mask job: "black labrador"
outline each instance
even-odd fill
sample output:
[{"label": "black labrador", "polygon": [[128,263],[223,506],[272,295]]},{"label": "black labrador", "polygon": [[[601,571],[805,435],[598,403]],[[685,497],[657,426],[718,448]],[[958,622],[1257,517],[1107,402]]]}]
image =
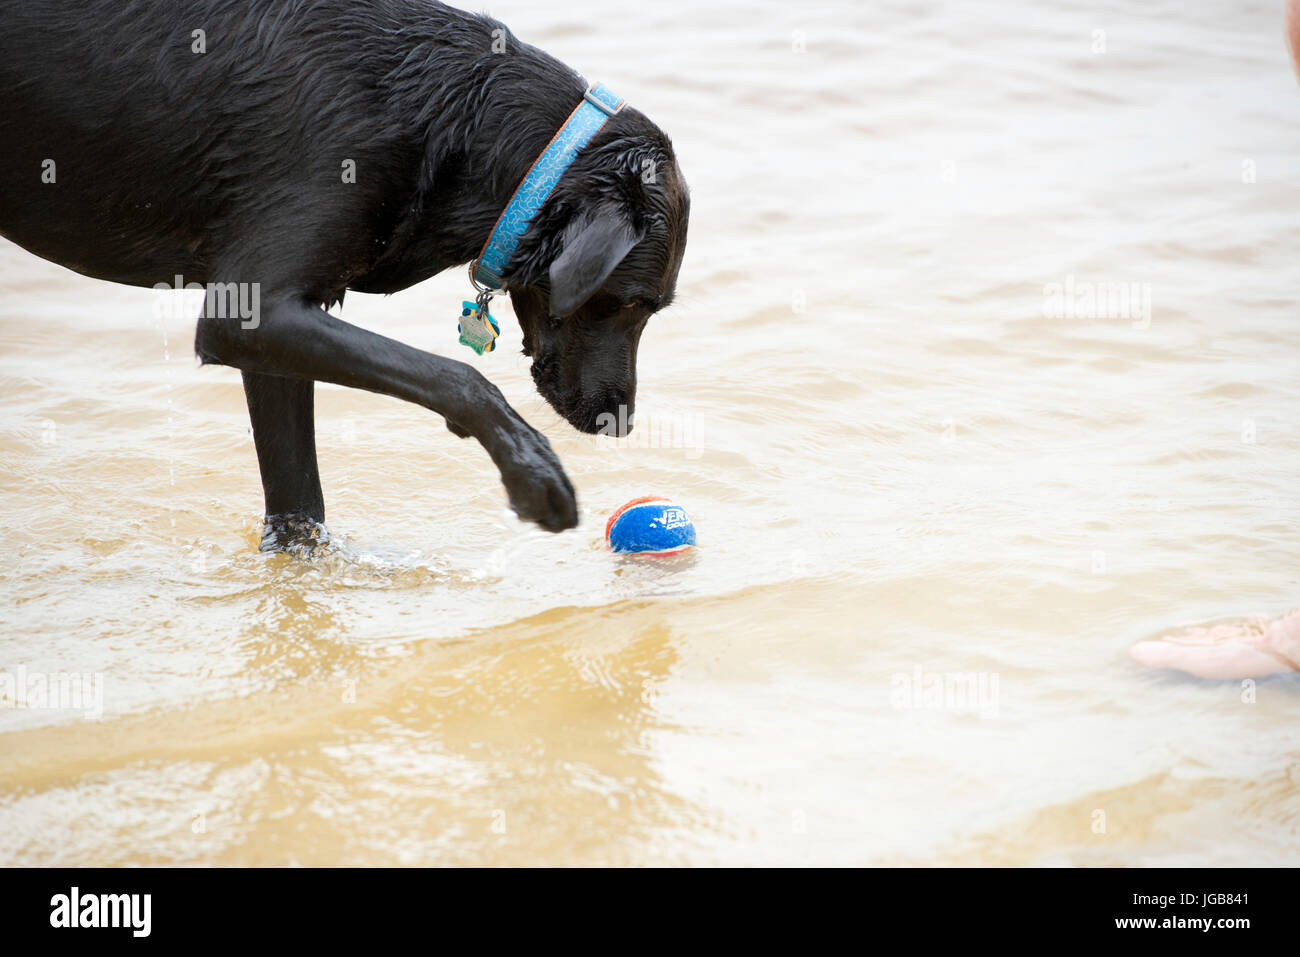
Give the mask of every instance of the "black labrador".
[{"label": "black labrador", "polygon": [[[265,494],[266,548],[310,540],[325,517],[314,441],[313,384],[319,380],[395,396],[438,412],[454,434],[479,440],[498,467],[518,516],[555,532],[578,524],[575,492],[545,437],[528,425],[476,369],[355,327],[325,312],[349,290],[390,294],[475,257],[514,191],[587,90],[581,76],[492,19],[422,0],[0,0],[0,233],[35,254],[89,276],[143,287],[198,282],[209,289],[195,335],[199,360],[241,369]],[[627,430],[635,400],[637,343],[649,317],[672,300],[685,245],[690,200],[667,135],[630,106],[614,116],[574,161],[526,230],[504,274],[538,390],[574,427],[586,432]],[[213,290],[256,289],[257,315],[230,309]]]}]

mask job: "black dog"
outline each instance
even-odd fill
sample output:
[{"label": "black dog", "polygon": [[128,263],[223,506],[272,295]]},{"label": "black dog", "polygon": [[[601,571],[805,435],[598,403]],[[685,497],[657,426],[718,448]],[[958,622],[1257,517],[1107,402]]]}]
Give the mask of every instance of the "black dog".
[{"label": "black dog", "polygon": [[[146,287],[183,281],[257,288],[261,309],[253,321],[216,307],[210,291],[195,334],[199,359],[241,369],[264,488],[269,547],[308,537],[325,518],[314,441],[313,382],[326,381],[395,396],[439,412],[455,435],[476,437],[497,464],[516,514],[555,532],[578,524],[575,492],[550,446],[474,368],[357,328],[324,312],[348,290],[390,294],[476,256],[515,188],[582,98],[587,85],[575,72],[489,19],[425,0],[12,0],[0,17],[0,233],[40,256],[92,277]],[[684,249],[690,201],[668,137],[638,111],[621,110],[578,156],[530,224],[504,274],[539,391],[575,428],[593,433],[612,420],[617,434],[631,420],[637,346],[648,317],[671,300]]]}]

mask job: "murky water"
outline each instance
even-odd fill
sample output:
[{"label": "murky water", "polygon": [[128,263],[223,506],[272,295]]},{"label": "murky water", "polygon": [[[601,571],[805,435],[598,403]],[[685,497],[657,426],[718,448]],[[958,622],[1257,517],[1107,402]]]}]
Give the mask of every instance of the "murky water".
[{"label": "murky water", "polygon": [[[309,561],[257,553],[261,492],[237,373],[195,366],[191,320],[157,315],[153,293],[94,282],[0,245],[0,667],[102,676],[102,712],[0,708],[0,862],[9,864],[1294,863],[1300,850],[1300,683],[1212,683],[1140,670],[1125,649],[1182,622],[1279,613],[1300,603],[1300,338],[1297,333],[1300,94],[1284,51],[1277,3],[732,3],[568,4],[562,16],[531,3],[500,0],[492,9],[518,32],[627,96],[671,132],[693,192],[692,232],[678,304],[653,322],[642,344],[638,430],[627,443],[576,435],[534,395],[508,309],[505,348],[479,360],[455,343],[460,271],[390,298],[350,296],[341,315],[427,349],[474,360],[551,439],[579,489],[583,526],[552,537],[513,520],[486,454],[416,407],[331,386],[317,389],[319,443],[329,520],[341,546]],[[671,561],[616,560],[599,543],[606,513],[645,493],[671,494],[693,513],[702,545]]]}]

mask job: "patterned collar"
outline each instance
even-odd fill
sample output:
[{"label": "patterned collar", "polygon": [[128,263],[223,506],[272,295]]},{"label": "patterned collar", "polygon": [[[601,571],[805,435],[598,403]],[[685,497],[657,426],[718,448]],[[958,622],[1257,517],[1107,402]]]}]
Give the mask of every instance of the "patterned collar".
[{"label": "patterned collar", "polygon": [[470,264],[470,279],[481,294],[504,289],[501,276],[533,216],[538,212],[552,192],[563,174],[579,153],[626,103],[601,84],[597,83],[589,87],[582,100],[537,159],[500,216],[476,260]]}]

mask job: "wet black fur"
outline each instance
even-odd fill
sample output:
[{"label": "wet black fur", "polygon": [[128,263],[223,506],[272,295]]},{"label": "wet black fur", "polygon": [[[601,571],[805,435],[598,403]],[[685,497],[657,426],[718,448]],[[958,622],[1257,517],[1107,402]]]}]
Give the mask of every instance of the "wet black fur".
[{"label": "wet black fur", "polygon": [[[312,424],[312,383],[319,379],[398,396],[441,413],[456,434],[476,436],[496,462],[517,513],[554,530],[578,521],[573,489],[546,441],[473,369],[359,329],[323,312],[349,290],[391,293],[474,258],[523,175],[578,102],[586,84],[571,68],[516,38],[497,20],[420,0],[0,0],[0,233],[34,253],[90,276],[141,286],[184,281],[260,283],[263,315],[256,330],[211,314],[199,317],[195,348],[202,360],[243,371],[274,544],[283,544],[324,518]],[[631,106],[612,120],[575,162],[526,234],[506,274],[539,390],[576,427],[590,431],[634,402],[636,346],[648,316],[671,300],[684,247],[689,201],[667,136]],[[40,181],[46,159],[56,162],[56,183]],[[343,161],[356,163],[356,183],[343,183]],[[193,52],[195,30],[205,31],[206,53]]]}]

